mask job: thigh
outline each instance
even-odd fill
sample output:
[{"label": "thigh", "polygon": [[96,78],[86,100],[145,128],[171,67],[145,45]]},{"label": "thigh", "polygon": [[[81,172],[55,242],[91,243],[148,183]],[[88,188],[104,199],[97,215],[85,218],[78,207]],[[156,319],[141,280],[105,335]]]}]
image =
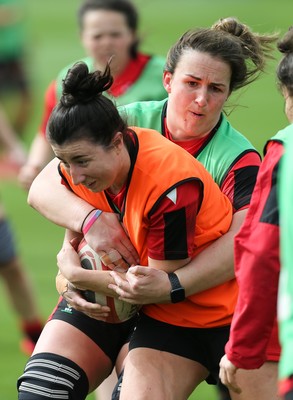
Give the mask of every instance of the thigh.
[{"label": "thigh", "polygon": [[114,324],[99,321],[89,317],[83,313],[76,310],[69,306],[66,301],[61,298],[56,308],[50,317],[51,320],[62,320],[73,326],[83,333],[94,342],[97,346],[101,348],[108,357],[112,360],[112,364],[115,364],[122,347],[127,343],[128,343],[136,322],[136,317],[122,323]]},{"label": "thigh", "polygon": [[61,320],[50,320],[45,326],[34,349],[33,355],[44,352],[53,353],[67,358],[76,363],[79,367],[83,369],[88,378],[90,391],[94,390],[98,386],[102,383],[111,372],[113,365],[111,360],[100,347],[95,344],[88,336],[75,327]]},{"label": "thigh", "polygon": [[207,369],[197,362],[177,355],[166,352],[148,348],[135,348],[127,355],[124,372],[122,387],[120,396],[120,400],[128,400],[131,398],[138,400],[151,400],[155,399],[174,400],[186,400],[191,394],[196,386],[203,381],[207,377],[209,373]]},{"label": "thigh", "polygon": [[263,366],[258,369],[251,370],[247,370],[241,369],[237,370],[237,381],[239,385],[242,389],[242,393],[240,395],[231,392],[231,396],[233,400],[273,400],[282,399],[278,395],[278,362],[265,362]]},{"label": "thigh", "polygon": [[138,320],[136,328],[131,338],[130,345],[130,349],[139,348],[150,348],[176,355],[196,362],[201,365],[210,372],[206,380],[208,384],[216,384],[219,379],[219,363],[221,358],[224,354],[224,348],[229,336],[230,327],[226,326],[217,328],[190,328],[172,325],[160,321],[141,313],[140,317]]}]

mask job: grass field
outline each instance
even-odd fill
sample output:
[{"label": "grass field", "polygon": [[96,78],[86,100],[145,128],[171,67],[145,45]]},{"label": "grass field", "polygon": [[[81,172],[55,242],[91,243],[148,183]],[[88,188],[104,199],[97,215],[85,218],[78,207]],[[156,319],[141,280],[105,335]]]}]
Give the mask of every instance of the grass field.
[{"label": "grass field", "polygon": [[[141,14],[141,25],[142,47],[144,51],[165,55],[171,44],[187,29],[198,26],[209,26],[222,16],[236,16],[255,30],[261,32],[276,30],[283,34],[292,23],[293,0],[232,0],[135,0]],[[36,131],[40,120],[44,90],[50,81],[64,65],[84,55],[79,42],[75,13],[81,0],[51,0],[47,2],[40,0],[26,0],[27,10],[27,26],[29,58],[29,69],[34,90],[35,104],[33,115],[26,131],[25,140],[28,146]],[[63,230],[47,221],[26,205],[26,194],[17,186],[16,182],[2,180],[0,184],[0,193],[15,230],[20,251],[28,272],[33,279],[40,309],[44,319],[50,313],[57,299],[54,284],[56,269],[56,254],[60,246]],[[230,99],[231,106],[237,105],[229,118],[235,127],[247,135],[257,148],[261,151],[266,140],[286,124],[283,108],[283,101],[275,86],[275,77],[274,73],[277,60],[271,62],[267,73],[242,93]],[[0,336],[1,355],[0,370],[0,399],[13,400],[17,398],[16,387],[16,379],[22,372],[26,359],[18,350],[19,336],[16,317],[12,314],[2,286],[3,295],[0,304],[1,325]],[[217,399],[213,389],[203,384],[190,399],[211,400]],[[92,395],[87,398],[93,399]]]}]

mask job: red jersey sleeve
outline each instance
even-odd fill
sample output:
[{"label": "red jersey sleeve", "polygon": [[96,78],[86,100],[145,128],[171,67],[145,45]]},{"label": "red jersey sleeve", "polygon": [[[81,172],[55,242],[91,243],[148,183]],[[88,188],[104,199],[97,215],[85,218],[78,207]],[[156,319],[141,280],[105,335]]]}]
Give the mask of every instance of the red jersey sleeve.
[{"label": "red jersey sleeve", "polygon": [[258,368],[266,361],[266,351],[272,332],[276,316],[276,310],[279,272],[280,268],[279,253],[279,214],[277,200],[277,176],[279,163],[284,147],[278,142],[271,142],[268,151],[260,168],[250,206],[243,224],[239,232],[235,237],[235,266],[236,278],[239,285],[239,295],[231,326],[230,338],[225,348],[228,359],[239,368],[250,369]]},{"label": "red jersey sleeve", "polygon": [[147,240],[148,253],[149,257],[158,260],[171,260],[184,259],[192,256],[194,251],[194,243],[196,216],[200,206],[202,198],[202,188],[199,182],[192,181],[181,184],[161,198],[159,205],[157,202],[155,211],[150,215],[150,227]]},{"label": "red jersey sleeve", "polygon": [[260,155],[254,151],[251,151],[244,154],[232,167],[225,178],[221,186],[221,190],[228,197],[232,204],[234,212],[238,211],[242,209],[248,208],[251,200],[251,198],[256,181],[257,174],[261,163]]},{"label": "red jersey sleeve", "polygon": [[46,134],[46,127],[50,116],[53,109],[57,103],[57,84],[55,80],[49,84],[49,85],[46,91],[44,99],[44,107],[41,125],[40,124],[39,131],[44,137]]}]

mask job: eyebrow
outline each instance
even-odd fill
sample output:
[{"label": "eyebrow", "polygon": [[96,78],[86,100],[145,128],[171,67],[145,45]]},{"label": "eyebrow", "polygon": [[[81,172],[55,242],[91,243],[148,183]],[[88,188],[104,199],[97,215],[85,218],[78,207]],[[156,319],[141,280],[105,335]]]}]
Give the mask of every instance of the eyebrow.
[{"label": "eyebrow", "polygon": [[[194,75],[186,73],[185,75],[188,77],[190,77],[196,80],[201,81],[202,81],[202,78],[194,76]],[[214,82],[210,82],[210,84],[223,87],[226,87],[226,85],[221,83]]]},{"label": "eyebrow", "polygon": [[[72,159],[71,157],[69,162],[76,162],[80,159],[85,158],[83,157],[87,157],[87,155],[76,155],[78,156],[74,156]],[[56,155],[56,158],[60,159],[59,160],[64,162],[64,159],[59,157],[59,156]]]}]

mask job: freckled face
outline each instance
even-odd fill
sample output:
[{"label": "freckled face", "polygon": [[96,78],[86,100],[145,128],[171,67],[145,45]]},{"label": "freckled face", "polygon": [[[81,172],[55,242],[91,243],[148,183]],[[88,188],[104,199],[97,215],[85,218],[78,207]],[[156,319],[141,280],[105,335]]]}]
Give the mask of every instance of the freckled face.
[{"label": "freckled face", "polygon": [[109,148],[104,147],[85,140],[77,140],[61,146],[55,145],[51,145],[55,154],[62,162],[66,170],[70,175],[75,185],[81,184],[93,192],[100,192],[104,190],[113,188],[113,193],[117,189],[119,191],[126,179],[128,171],[123,154],[125,154],[125,149],[121,142],[118,146],[113,146]]},{"label": "freckled face", "polygon": [[167,125],[175,140],[185,140],[204,137],[211,131],[218,121],[224,105],[230,93],[229,89],[231,77],[231,71],[230,66],[219,59],[213,57],[207,53],[191,50],[187,50],[181,57],[173,74],[169,72],[164,72],[164,85],[169,95],[169,99],[167,111]]}]

